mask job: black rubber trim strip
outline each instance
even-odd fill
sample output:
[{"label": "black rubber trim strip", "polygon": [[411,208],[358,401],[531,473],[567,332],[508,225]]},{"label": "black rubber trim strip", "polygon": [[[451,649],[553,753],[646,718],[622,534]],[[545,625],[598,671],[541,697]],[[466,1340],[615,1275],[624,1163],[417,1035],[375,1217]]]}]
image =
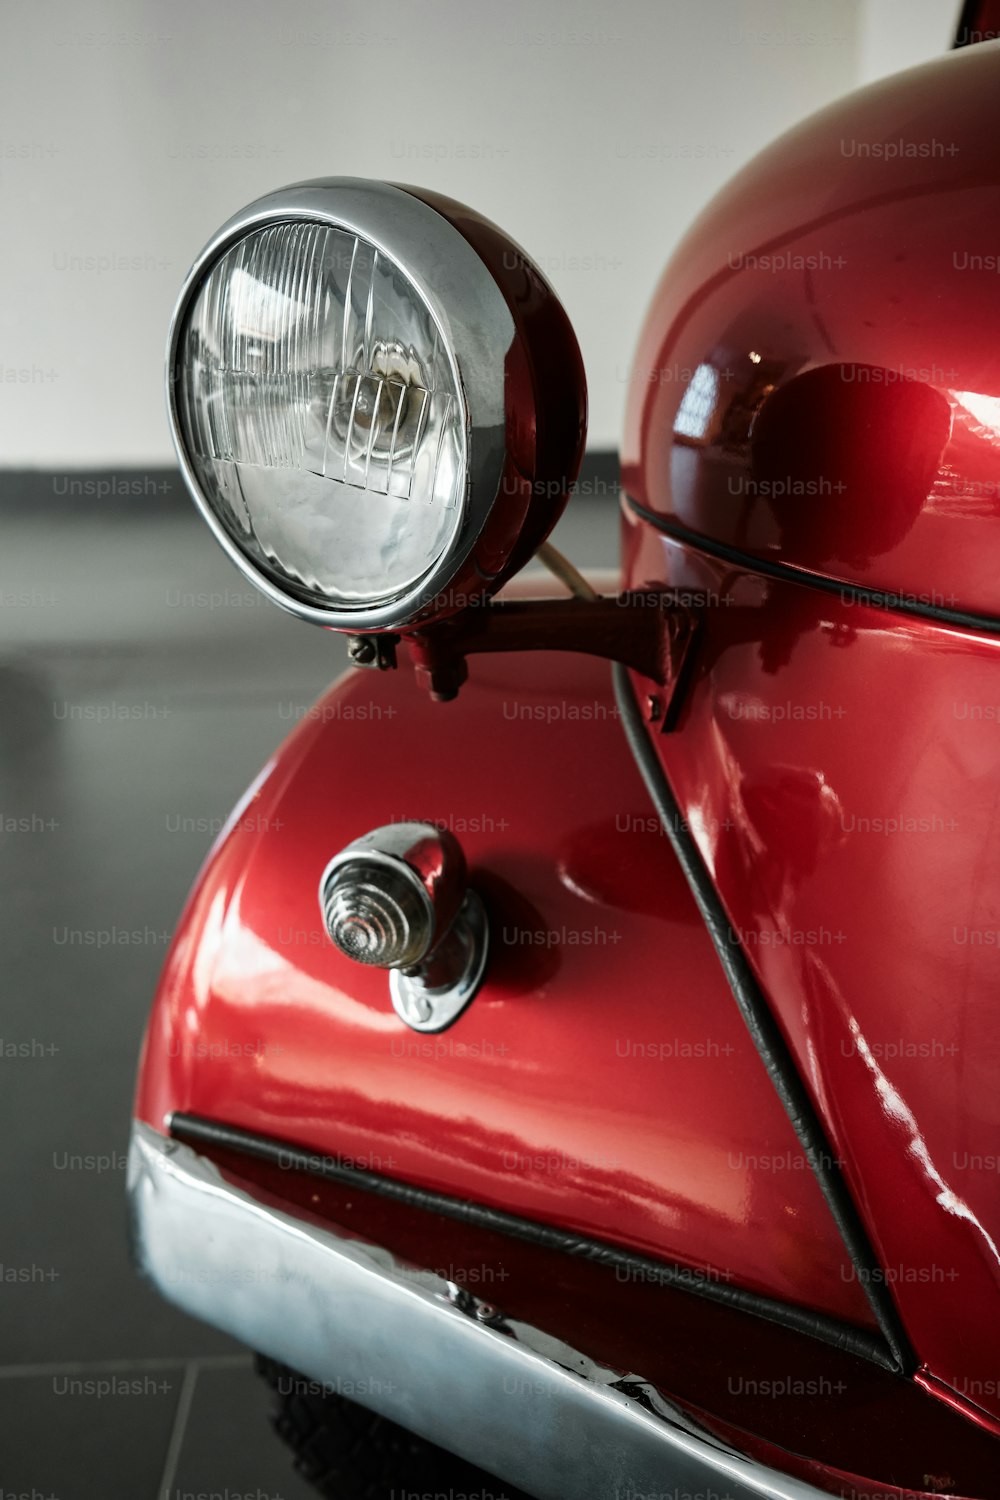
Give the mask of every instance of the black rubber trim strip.
[{"label": "black rubber trim strip", "polygon": [[673,1287],[769,1321],[818,1340],[896,1373],[899,1367],[877,1334],[840,1320],[739,1287],[701,1277],[685,1268],[464,1199],[459,1199],[352,1166],[324,1154],[316,1154],[281,1141],[191,1113],[176,1112],[169,1119],[170,1136],[186,1143],[223,1148],[282,1167],[354,1186],[359,1189],[532,1244],[611,1267],[624,1267]]},{"label": "black rubber trim strip", "polygon": [[616,697],[627,739],[662,823],[689,884],[746,1025],[816,1177],[882,1333],[890,1367],[909,1375],[918,1364],[887,1287],[879,1262],[838,1165],[832,1147],[788,1047],[743,950],[731,942],[731,925],[650,740],[626,669],[615,664],[613,674]]},{"label": "black rubber trim strip", "polygon": [[762,558],[707,537],[648,509],[622,491],[622,500],[633,512],[660,532],[701,552],[746,570],[834,595],[846,603],[931,620],[935,622],[996,635],[1000,633],[1000,617],[979,614],[907,599],[897,591],[863,586],[809,573],[793,565]]}]

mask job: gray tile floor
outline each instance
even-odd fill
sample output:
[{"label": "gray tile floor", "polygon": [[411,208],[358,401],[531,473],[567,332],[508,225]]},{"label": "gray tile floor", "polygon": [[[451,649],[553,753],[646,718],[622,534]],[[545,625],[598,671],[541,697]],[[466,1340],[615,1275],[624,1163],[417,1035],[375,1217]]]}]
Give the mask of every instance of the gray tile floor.
[{"label": "gray tile floor", "polygon": [[[135,492],[97,503],[92,491],[73,494],[66,475],[0,476],[0,928],[3,962],[0,1046],[0,1492],[48,1500],[178,1500],[198,1492],[301,1500],[308,1496],[266,1420],[267,1399],[244,1349],[168,1307],[135,1277],[127,1260],[123,1166],[135,1065],[149,1002],[172,926],[213,833],[251,777],[345,660],[342,641],[285,615],[262,600],[226,560],[168,473],[127,477]],[[617,557],[617,521],[609,461],[592,464],[554,539],[581,567],[607,567]]]}]

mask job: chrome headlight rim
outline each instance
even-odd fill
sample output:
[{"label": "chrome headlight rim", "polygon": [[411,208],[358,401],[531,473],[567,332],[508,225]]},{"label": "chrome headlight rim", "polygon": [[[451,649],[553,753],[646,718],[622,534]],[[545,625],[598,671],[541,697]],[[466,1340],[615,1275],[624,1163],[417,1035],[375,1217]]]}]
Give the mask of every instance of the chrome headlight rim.
[{"label": "chrome headlight rim", "polygon": [[[438,211],[403,187],[377,181],[335,177],[294,184],[256,199],[224,223],[201,251],[184,281],[170,323],[166,359],[168,423],[182,476],[197,506],[219,544],[244,575],[273,603],[302,619],[329,628],[354,632],[392,630],[418,623],[474,564],[475,547],[501,492],[506,468],[506,361],[517,332],[511,311],[490,269],[456,227]],[[417,583],[384,600],[352,606],[314,604],[278,582],[237,544],[205,494],[187,445],[179,406],[181,342],[190,310],[208,274],[233,246],[251,233],[285,222],[317,223],[361,237],[387,258],[410,283],[424,302],[440,334],[464,418],[465,480],[459,527],[441,554]]]}]

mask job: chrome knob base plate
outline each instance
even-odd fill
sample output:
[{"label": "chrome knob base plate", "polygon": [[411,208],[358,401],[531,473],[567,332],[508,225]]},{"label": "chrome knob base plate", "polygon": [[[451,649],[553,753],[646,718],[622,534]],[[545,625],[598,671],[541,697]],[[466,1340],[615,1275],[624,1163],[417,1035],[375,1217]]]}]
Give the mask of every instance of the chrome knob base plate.
[{"label": "chrome knob base plate", "polygon": [[427,960],[409,970],[393,969],[390,974],[390,992],[393,1008],[401,1020],[413,1030],[425,1033],[441,1032],[455,1022],[475,996],[485,974],[489,946],[487,913],[481,899],[474,890],[468,889],[458,914]]}]

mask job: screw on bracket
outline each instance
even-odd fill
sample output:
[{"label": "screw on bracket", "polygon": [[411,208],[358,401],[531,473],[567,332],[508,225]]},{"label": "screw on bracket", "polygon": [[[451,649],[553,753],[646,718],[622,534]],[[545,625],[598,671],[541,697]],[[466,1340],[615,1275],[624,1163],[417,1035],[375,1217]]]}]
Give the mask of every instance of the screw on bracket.
[{"label": "screw on bracket", "polygon": [[384,670],[396,668],[396,643],[398,638],[393,635],[353,635],[348,637],[347,650],[350,661],[355,666]]},{"label": "screw on bracket", "polygon": [[377,650],[374,642],[371,638],[363,636],[354,636],[349,639],[348,646],[348,656],[355,665],[361,666],[374,664],[377,654]]}]

